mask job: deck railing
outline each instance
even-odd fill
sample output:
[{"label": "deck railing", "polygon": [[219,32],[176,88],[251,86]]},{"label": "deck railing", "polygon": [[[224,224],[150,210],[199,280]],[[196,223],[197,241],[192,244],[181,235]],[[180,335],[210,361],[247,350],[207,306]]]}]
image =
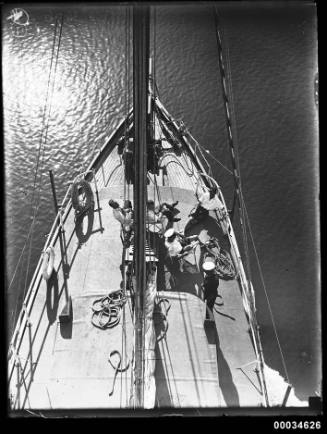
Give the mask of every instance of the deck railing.
[{"label": "deck railing", "polygon": [[[216,186],[218,190],[218,196],[223,204],[225,212],[226,232],[230,241],[232,257],[236,268],[238,272],[239,281],[241,288],[243,304],[248,320],[250,327],[254,348],[259,366],[259,374],[263,395],[264,405],[267,406],[269,405],[263,369],[264,365],[260,338],[255,313],[255,298],[252,284],[248,279],[245,272],[235,235],[230,219],[224,197],[218,184],[212,176],[212,171],[211,166],[204,154],[201,147],[191,134],[185,127],[178,125],[176,121],[172,118],[158,99],[156,99],[156,103],[159,110],[163,116],[175,129],[181,135],[183,140],[187,146],[201,170],[201,174],[206,184],[210,186]],[[219,218],[217,211],[215,216]]]},{"label": "deck railing", "polygon": [[[100,162],[105,153],[110,152],[111,148],[109,144],[116,141],[114,140],[124,132],[125,125],[129,125],[132,119],[132,110],[130,110],[127,118],[120,121],[118,128],[114,130],[106,140],[104,144],[98,151],[92,160],[85,172],[79,173],[69,185],[63,200],[55,217],[53,223],[42,251],[43,253],[49,246],[53,247],[66,221],[72,206],[71,200],[69,196],[72,186],[77,179],[85,179],[90,181],[91,177],[94,179],[96,192],[97,190],[95,173],[100,166]],[[8,358],[8,381],[10,382],[12,377],[17,359],[19,364],[19,351],[29,323],[30,316],[39,288],[42,277],[42,272],[43,254],[41,254],[28,288],[19,316],[17,320],[14,332],[10,341],[7,358]]]},{"label": "deck railing", "polygon": [[[216,180],[202,171],[201,175],[208,179],[212,186],[217,187],[219,200],[222,202],[225,212],[224,221],[225,219],[225,230],[230,242],[233,261],[237,271],[240,284],[244,309],[246,313],[250,327],[255,353],[260,366],[259,373],[261,385],[263,392],[263,398],[265,407],[269,405],[267,396],[266,385],[263,370],[263,365],[264,363],[261,348],[260,336],[258,335],[257,324],[255,316],[255,298],[252,283],[247,278],[244,268],[233,227],[228,213],[226,203],[220,187]],[[220,220],[220,217],[216,211],[217,220]]]},{"label": "deck railing", "polygon": [[[42,277],[42,273],[43,253],[42,253],[40,257],[23,302],[23,307],[19,315],[13,335],[10,342],[8,354],[9,364],[9,382],[14,368],[14,364],[19,353],[20,347],[27,327],[30,322],[30,316],[33,305],[36,298]],[[72,183],[68,189],[59,211],[56,215],[43,249],[43,252],[49,247],[53,247],[54,244],[66,220],[71,207],[71,199],[64,205],[67,200],[68,195],[71,188]]]},{"label": "deck railing", "polygon": [[[254,345],[254,349],[258,360],[262,360],[262,356],[260,356],[260,339],[256,330],[255,311],[255,301],[253,289],[246,276],[233,228],[228,213],[224,197],[218,184],[212,177],[212,169],[201,148],[191,134],[186,129],[183,133],[183,139],[188,147],[201,170],[200,174],[207,183],[212,186],[216,186],[218,190],[218,196],[222,203],[226,212],[225,218],[226,226],[226,230],[231,246],[231,251],[234,263],[237,270],[242,294],[243,305],[248,318]],[[20,313],[10,344],[8,353],[9,367],[9,382],[13,373],[16,361],[19,357],[19,352],[26,330],[30,323],[30,315],[36,296],[37,296],[42,276],[42,269],[43,255],[41,255],[32,278],[23,303],[23,308]],[[78,177],[89,178],[89,175],[92,171],[94,180],[96,179],[94,167],[97,161],[104,150],[117,132],[117,130],[109,137],[104,145],[93,159],[86,171],[76,177],[69,185],[59,210],[55,217],[54,221],[44,246],[43,252],[50,246],[52,247],[56,241],[66,221],[72,205],[69,195],[72,186]],[[169,114],[157,98],[156,101],[157,106],[164,116],[173,126],[178,131],[180,131],[180,127],[177,123]],[[263,388],[265,383],[262,370],[258,370]],[[123,126],[125,121],[122,121],[119,126],[119,131]],[[127,117],[131,122],[131,112]],[[268,405],[267,400],[264,404]]]},{"label": "deck railing", "polygon": [[186,147],[190,150],[194,160],[197,164],[200,163],[201,168],[202,172],[205,172],[212,176],[212,169],[210,164],[206,158],[199,144],[188,130],[183,123],[178,124],[178,123],[167,111],[163,105],[156,96],[155,101],[158,110],[167,123],[171,125],[180,136]]}]

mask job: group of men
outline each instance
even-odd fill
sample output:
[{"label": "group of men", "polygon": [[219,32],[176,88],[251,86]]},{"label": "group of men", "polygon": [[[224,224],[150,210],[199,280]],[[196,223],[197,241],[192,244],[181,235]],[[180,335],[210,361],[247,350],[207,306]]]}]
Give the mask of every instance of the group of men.
[{"label": "group of men", "polygon": [[[216,262],[213,256],[208,255],[205,259],[202,265],[202,270],[204,274],[204,279],[202,285],[204,300],[206,300],[208,309],[212,312],[214,307],[215,301],[218,295],[219,277],[216,270]],[[193,249],[194,241],[198,240],[198,235],[195,235],[187,237],[171,228],[165,232],[165,245],[169,255],[172,260],[181,260],[183,256]],[[208,317],[208,312],[206,316]]]},{"label": "group of men", "polygon": [[179,202],[177,201],[171,204],[165,202],[156,207],[153,200],[147,200],[147,210],[146,223],[151,226],[151,225],[155,225],[159,228],[159,232],[162,236],[169,228],[173,227],[174,223],[180,221],[181,219],[175,216],[180,212],[176,208]]},{"label": "group of men", "polygon": [[[159,228],[159,234],[164,237],[167,250],[167,255],[173,260],[179,260],[193,248],[194,242],[198,239],[197,235],[187,237],[174,229],[174,223],[182,220],[175,215],[179,212],[176,208],[178,201],[171,204],[164,203],[156,207],[153,200],[147,201],[147,211],[146,220],[147,224],[154,225]],[[198,184],[195,194],[198,200],[197,208],[189,215],[195,223],[209,215],[209,211],[217,211],[218,216],[221,221],[225,220],[226,212],[222,203],[217,196],[217,187],[203,188],[200,193]],[[208,308],[212,311],[218,293],[219,279],[216,270],[216,266],[214,258],[207,257],[202,266],[204,277],[202,288]],[[123,236],[123,241],[124,247],[128,247],[131,241],[133,221],[134,215],[131,200],[125,200],[122,208],[118,203],[111,199],[108,204],[113,210],[113,216],[121,223]],[[222,225],[225,234],[227,226]]]},{"label": "group of men", "polygon": [[[155,207],[154,200],[149,200],[147,203],[147,212],[146,221],[148,225],[154,225],[159,228],[159,232],[162,236],[169,228],[173,227],[174,223],[180,221],[180,218],[174,216],[179,212],[175,208],[179,202],[177,200],[174,204],[162,203],[159,207]],[[109,205],[113,210],[113,215],[115,219],[121,223],[123,236],[123,241],[125,248],[130,245],[134,215],[131,200],[125,200],[123,207],[120,207],[119,203],[110,198]]]}]

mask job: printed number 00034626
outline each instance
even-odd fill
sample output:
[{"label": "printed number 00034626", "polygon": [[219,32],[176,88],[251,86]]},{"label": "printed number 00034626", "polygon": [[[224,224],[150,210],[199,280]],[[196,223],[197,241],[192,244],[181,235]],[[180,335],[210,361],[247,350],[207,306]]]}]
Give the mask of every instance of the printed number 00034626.
[{"label": "printed number 00034626", "polygon": [[321,422],[319,421],[274,421],[274,429],[284,429],[288,430],[297,429],[311,430],[316,429],[321,429]]}]

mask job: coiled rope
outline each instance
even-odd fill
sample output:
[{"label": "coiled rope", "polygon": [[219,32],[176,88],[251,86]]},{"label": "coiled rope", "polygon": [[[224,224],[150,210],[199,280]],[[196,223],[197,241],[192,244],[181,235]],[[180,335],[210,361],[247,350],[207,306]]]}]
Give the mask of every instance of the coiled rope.
[{"label": "coiled rope", "polygon": [[124,295],[122,289],[94,301],[92,305],[92,310],[93,312],[91,320],[92,324],[96,327],[102,329],[112,328],[118,324],[120,320],[122,308],[126,302],[126,298]]},{"label": "coiled rope", "polygon": [[217,238],[211,237],[208,241],[204,243],[200,243],[200,247],[206,251],[209,255],[214,257],[215,259],[216,270],[219,277],[229,279],[234,279],[238,276],[232,260],[223,249],[219,246],[219,242]]}]

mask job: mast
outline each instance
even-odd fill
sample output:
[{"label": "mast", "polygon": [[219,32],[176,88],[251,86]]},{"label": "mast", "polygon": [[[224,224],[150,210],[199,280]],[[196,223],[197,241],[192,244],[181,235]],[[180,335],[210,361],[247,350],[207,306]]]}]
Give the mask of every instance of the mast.
[{"label": "mast", "polygon": [[149,6],[135,5],[133,8],[133,102],[134,124],[134,184],[133,188],[134,200],[134,260],[135,286],[135,310],[134,314],[135,322],[135,335],[134,396],[134,406],[138,408],[143,408],[144,402],[144,291],[146,287],[146,265],[145,254],[146,230],[145,219],[146,215],[147,167],[147,104],[148,82],[149,36]]}]

